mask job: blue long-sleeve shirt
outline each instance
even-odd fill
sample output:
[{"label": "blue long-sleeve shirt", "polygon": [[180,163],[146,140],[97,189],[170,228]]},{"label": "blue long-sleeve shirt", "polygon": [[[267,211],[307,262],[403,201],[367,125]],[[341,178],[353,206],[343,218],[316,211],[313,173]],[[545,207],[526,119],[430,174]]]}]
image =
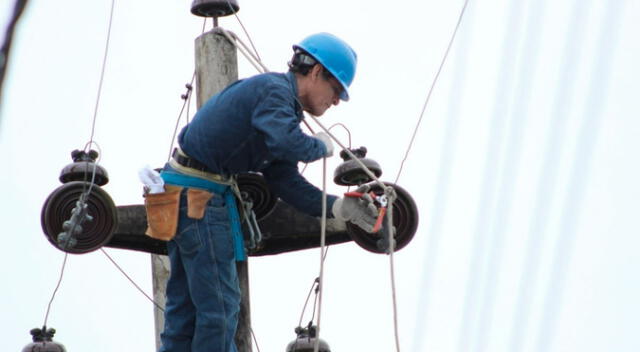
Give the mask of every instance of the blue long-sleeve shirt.
[{"label": "blue long-sleeve shirt", "polygon": [[[211,172],[226,175],[230,175],[253,171],[262,173],[272,192],[288,203],[302,211],[313,216],[320,216],[322,192],[306,180],[298,171],[297,163],[316,161],[326,154],[326,146],[320,141],[302,132],[299,125],[303,118],[302,109],[298,100],[296,79],[293,73],[266,73],[235,82],[208,100],[199,110],[192,121],[179,133],[178,142],[181,148],[186,154],[204,164]],[[337,197],[330,195],[326,198],[329,210]]]}]

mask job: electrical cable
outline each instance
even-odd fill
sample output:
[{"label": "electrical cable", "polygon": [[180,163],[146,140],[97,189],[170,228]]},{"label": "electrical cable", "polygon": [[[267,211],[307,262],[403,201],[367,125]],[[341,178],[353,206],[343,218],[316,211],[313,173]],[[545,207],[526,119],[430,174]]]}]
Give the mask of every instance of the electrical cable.
[{"label": "electrical cable", "polygon": [[[2,99],[2,89],[10,55],[14,34],[17,24],[25,9],[28,1],[26,0],[16,0],[15,3],[14,8],[5,32],[4,41],[0,49],[0,103]],[[0,120],[1,122],[1,115]]]},{"label": "electrical cable", "polygon": [[102,247],[101,249],[102,253],[108,258],[125,277],[134,285],[136,289],[140,292],[160,310],[160,311],[164,312],[164,308],[162,307],[156,302],[138,285],[135,282],[115,261]]},{"label": "electrical cable", "polygon": [[[246,45],[234,32],[228,31],[221,27],[218,27],[221,33],[226,37],[228,41],[234,44],[234,45],[249,62],[258,72],[262,73],[269,72],[269,70],[262,62],[260,58],[249,49]],[[240,45],[237,44],[240,43]]]},{"label": "electrical cable", "polygon": [[460,13],[457,23],[439,67],[435,77],[432,83],[427,96],[420,115],[413,132],[408,146],[403,159],[401,163],[394,183],[397,184],[400,176],[403,169],[404,164],[407,159],[415,139],[428,104],[436,83],[439,77],[455,38],[461,23],[464,14],[468,4],[469,0],[465,0],[465,2]]},{"label": "electrical cable", "polygon": [[421,271],[418,275],[420,283],[417,288],[418,292],[422,292],[414,310],[415,321],[414,326],[418,326],[422,329],[414,329],[411,351],[423,351],[431,349],[424,346],[425,342],[430,340],[430,330],[432,301],[435,291],[433,286],[440,261],[441,249],[441,243],[444,237],[443,224],[446,218],[452,179],[452,171],[456,158],[456,150],[458,146],[458,136],[460,132],[460,121],[463,115],[461,111],[465,105],[464,99],[467,87],[467,75],[469,63],[471,56],[469,50],[474,40],[474,4],[472,1],[469,6],[463,23],[457,36],[457,44],[449,59],[451,66],[457,68],[451,72],[451,83],[448,88],[447,109],[443,114],[446,119],[440,147],[439,165],[433,169],[438,170],[435,184],[431,196],[431,212],[425,233],[425,240],[422,251],[422,264],[417,264]]},{"label": "electrical cable", "polygon": [[105,49],[103,59],[96,100],[94,111],[93,119],[89,144],[93,143],[93,138],[94,136],[98,110],[99,105],[106,66],[108,56],[111,33],[115,3],[115,0],[112,0],[111,3],[110,14],[109,18],[107,36],[105,45]]},{"label": "electrical cable", "polygon": [[64,258],[62,264],[58,281],[47,307],[43,325],[44,326],[46,327],[51,306],[57,292],[61,284],[63,277],[67,261],[68,255],[69,254],[65,252]]},{"label": "electrical cable", "polygon": [[388,231],[389,256],[390,270],[391,293],[392,295],[393,320],[394,328],[394,335],[396,347],[396,351],[400,352],[400,343],[398,323],[397,298],[396,294],[395,277],[394,257],[395,247],[395,240],[393,236],[394,231],[393,230],[392,211],[393,213],[392,201],[390,201],[387,211]]},{"label": "electrical cable", "polygon": [[256,48],[249,34],[236,11],[233,7],[229,0],[227,0],[227,3],[234,14],[234,15],[241,27],[248,39],[259,61],[261,61],[260,57]]},{"label": "electrical cable", "polygon": [[326,157],[323,157],[323,166],[322,189],[322,211],[321,224],[320,253],[320,266],[318,298],[318,313],[316,329],[316,339],[314,347],[314,352],[318,352],[319,348],[321,326],[322,298],[324,287],[324,260],[326,241],[326,225],[327,213],[326,168]]},{"label": "electrical cable", "polygon": [[[172,155],[174,143],[183,113],[186,107],[188,109],[189,104],[192,91],[193,84],[196,74],[194,70],[194,72],[191,81],[184,86],[187,88],[187,92],[181,96],[184,101],[180,111],[177,118],[170,144],[167,160],[168,163]],[[187,119],[188,117],[188,111],[187,113]]]},{"label": "electrical cable", "polygon": [[[167,159],[167,163],[169,161],[172,155],[175,140],[180,123],[181,118],[186,107],[187,113],[187,123],[189,123],[189,106],[191,102],[191,98],[193,89],[193,85],[196,77],[196,72],[195,68],[192,77],[189,83],[185,85],[187,92],[180,97],[184,100],[181,110],[178,115],[170,143],[169,151]],[[201,34],[205,33],[206,26],[206,22],[207,18],[205,16],[203,23]]]},{"label": "electrical cable", "polygon": [[257,349],[257,352],[260,352],[260,350],[256,336],[251,326],[249,326],[249,329],[252,336],[254,342]]},{"label": "electrical cable", "polygon": [[312,293],[318,284],[319,282],[319,277],[315,278],[310,289],[307,297],[304,304],[300,317],[299,321],[298,326],[301,326],[304,315],[304,313],[306,310],[307,305],[309,301],[309,299]]}]

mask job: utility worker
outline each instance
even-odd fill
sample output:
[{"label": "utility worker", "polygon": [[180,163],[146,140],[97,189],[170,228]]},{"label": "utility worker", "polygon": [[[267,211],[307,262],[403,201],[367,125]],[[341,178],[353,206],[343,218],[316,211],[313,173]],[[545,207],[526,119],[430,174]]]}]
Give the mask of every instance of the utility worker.
[{"label": "utility worker", "polygon": [[[356,71],[356,54],[348,44],[330,33],[320,33],[309,36],[293,47],[294,51],[287,73],[265,73],[235,82],[208,100],[179,134],[178,147],[161,174],[167,188],[177,190],[176,203],[179,208],[175,236],[166,244],[172,268],[166,291],[167,295],[164,331],[161,336],[162,344],[160,351],[183,352],[192,351],[237,352],[234,341],[241,298],[236,270],[235,261],[244,259],[245,255],[239,230],[240,224],[232,189],[234,174],[253,171],[262,173],[271,190],[284,201],[312,216],[321,216],[322,192],[306,180],[298,171],[297,162],[311,162],[333,154],[333,145],[326,134],[306,135],[299,126],[305,111],[319,117],[331,106],[349,99],[348,90]],[[377,215],[371,204],[360,200],[327,195],[327,208],[333,210],[327,215],[353,222],[371,232]]]}]

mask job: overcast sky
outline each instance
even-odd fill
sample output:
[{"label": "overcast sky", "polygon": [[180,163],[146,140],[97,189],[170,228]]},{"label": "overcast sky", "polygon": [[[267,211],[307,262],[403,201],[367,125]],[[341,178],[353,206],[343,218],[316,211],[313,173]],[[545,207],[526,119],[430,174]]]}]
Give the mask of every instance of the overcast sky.
[{"label": "overcast sky", "polygon": [[[413,242],[394,256],[402,351],[640,351],[637,328],[640,323],[638,271],[639,267],[640,131],[638,93],[640,50],[640,3],[636,1],[471,0],[458,34],[432,96],[398,183],[416,199],[421,222]],[[31,0],[18,26],[0,109],[1,196],[0,209],[4,253],[0,257],[3,282],[0,298],[0,348],[15,352],[30,342],[29,329],[42,326],[47,305],[57,281],[64,254],[49,244],[40,227],[40,210],[45,199],[59,184],[59,171],[70,162],[70,151],[84,148],[90,136],[111,2],[106,0]],[[313,32],[328,31],[346,39],[358,52],[359,66],[349,102],[333,108],[320,120],[327,125],[342,122],[350,129],[353,146],[367,146],[369,157],[381,163],[384,181],[394,180],[464,1],[247,1],[240,1],[240,15],[267,67],[284,72],[292,45]],[[104,188],[119,206],[143,202],[136,170],[145,165],[160,166],[166,159],[184,88],[193,73],[193,41],[201,32],[203,20],[190,14],[190,1],[116,1],[111,43],[94,138],[101,150],[100,164],[109,171],[110,181]],[[69,256],[61,286],[52,305],[48,325],[59,330],[55,337],[71,351],[153,351],[153,305],[99,252]],[[394,343],[388,256],[369,253],[352,243],[331,247],[326,262],[321,334],[334,351],[393,351]],[[294,335],[307,292],[319,270],[318,249],[250,260],[253,328],[262,352],[283,351]],[[143,289],[151,294],[150,257],[144,253],[106,249]],[[322,166],[313,164],[304,174],[318,186],[322,178]],[[246,38],[234,17],[220,19],[220,25]],[[254,75],[256,71],[239,55],[240,77]],[[13,0],[0,4],[1,22],[6,24]],[[336,156],[328,161],[329,178],[340,161]],[[336,136],[347,144],[347,133],[335,128]],[[339,194],[344,188],[330,184],[330,193]]]}]

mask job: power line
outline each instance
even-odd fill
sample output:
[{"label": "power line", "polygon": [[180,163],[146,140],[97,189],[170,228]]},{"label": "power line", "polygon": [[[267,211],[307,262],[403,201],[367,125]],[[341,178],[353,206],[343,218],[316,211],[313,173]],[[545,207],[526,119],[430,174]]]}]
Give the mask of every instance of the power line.
[{"label": "power line", "polygon": [[452,35],[437,72],[432,83],[426,98],[420,115],[413,132],[409,143],[403,159],[401,163],[397,174],[394,183],[397,184],[400,176],[403,169],[404,164],[407,159],[415,139],[418,130],[423,118],[432,93],[436,84],[440,74],[448,56],[450,50],[452,46],[466,9],[469,2],[469,0],[465,0],[465,2],[462,8]]},{"label": "power line", "polygon": [[91,134],[90,135],[89,144],[93,143],[93,138],[94,136],[98,110],[100,100],[107,60],[108,56],[111,33],[115,3],[115,0],[111,0],[111,5],[109,18],[108,25],[107,36],[105,44],[105,49],[103,59],[96,100],[92,122]]},{"label": "power line", "polygon": [[57,282],[57,284],[55,288],[48,304],[44,320],[43,326],[47,326],[48,316],[49,318],[50,309],[56,294],[61,284],[63,278],[66,265],[68,256],[68,253],[65,253],[61,267],[59,278]]},{"label": "power line", "polygon": [[11,48],[14,35],[17,24],[20,18],[23,13],[28,1],[26,0],[16,0],[15,2],[14,9],[5,33],[5,39],[0,50],[0,104],[2,100],[2,89],[10,55]]},{"label": "power line", "polygon": [[451,173],[456,151],[456,142],[459,128],[460,110],[464,103],[460,97],[464,96],[470,44],[473,40],[473,24],[474,14],[473,7],[471,7],[461,31],[453,67],[458,67],[453,73],[452,83],[450,88],[448,110],[445,114],[446,118],[446,125],[443,136],[438,170],[438,176],[434,190],[432,202],[432,210],[428,227],[424,250],[420,288],[421,296],[417,303],[415,312],[416,320],[415,326],[422,327],[421,331],[415,330],[414,334],[412,351],[425,351],[424,343],[429,340],[428,336],[429,330],[428,324],[430,316],[430,302],[432,295],[432,289],[433,277],[436,272],[442,234],[442,226],[447,207],[448,196],[451,180]]}]

